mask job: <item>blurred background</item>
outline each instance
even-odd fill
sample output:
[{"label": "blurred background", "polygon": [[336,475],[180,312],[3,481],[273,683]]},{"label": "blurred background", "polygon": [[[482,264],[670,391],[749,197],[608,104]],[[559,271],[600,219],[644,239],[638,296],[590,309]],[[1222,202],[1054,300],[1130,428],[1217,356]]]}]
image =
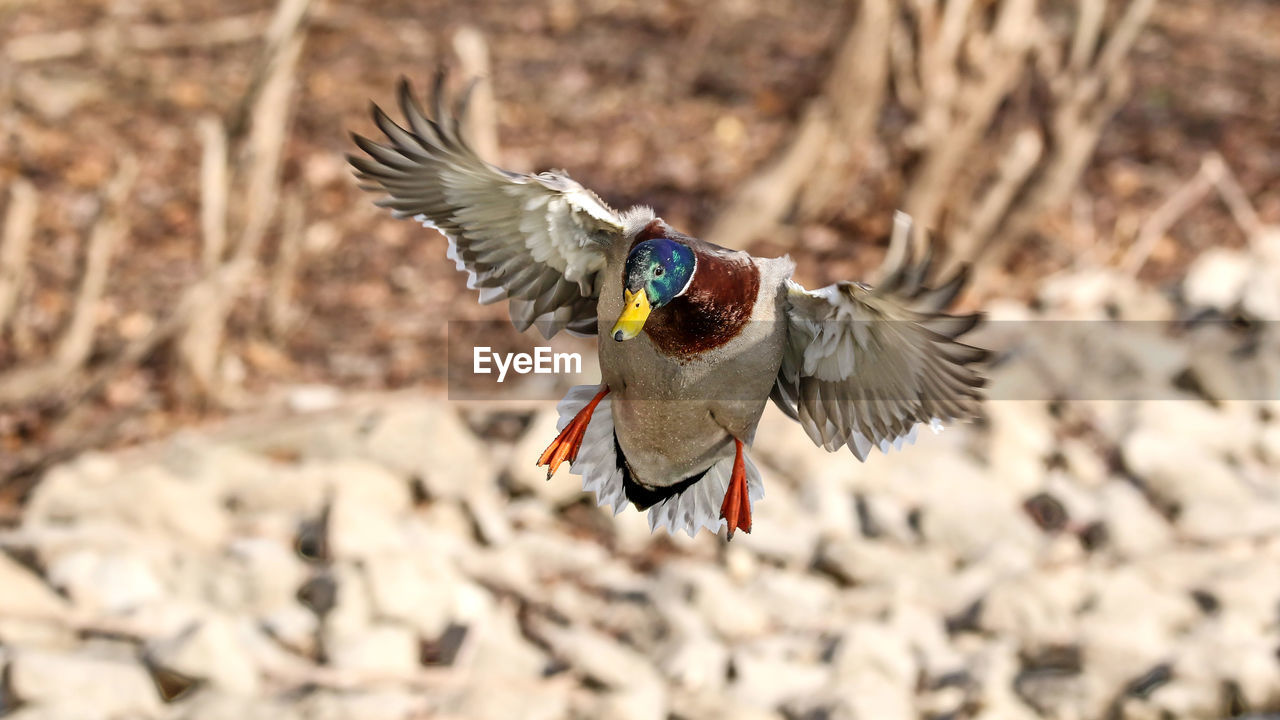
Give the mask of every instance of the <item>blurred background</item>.
[{"label": "blurred background", "polygon": [[[877,718],[1224,718],[1280,714],[1280,336],[1280,66],[1280,5],[1264,0],[800,0],[272,1],[0,0],[0,716],[8,718]],[[563,168],[615,207],[645,204],[688,233],[762,255],[792,254],[804,285],[876,277],[897,208],[928,230],[943,264],[973,263],[973,285],[960,302],[992,318],[977,341],[998,350],[985,418],[864,463],[812,447],[802,431],[770,408],[755,443],[768,486],[749,537],[654,536],[634,509],[612,518],[564,472],[547,482],[532,462],[556,433],[551,401],[447,401],[449,323],[505,319],[505,306],[478,306],[435,233],[377,210],[348,173],[349,131],[374,136],[369,101],[391,108],[401,75],[425,92],[441,63],[457,88],[480,76],[468,132],[482,156],[515,171]],[[1150,342],[1088,344],[1103,321],[1154,323]],[[1039,320],[1067,320],[1053,349],[1020,347],[1018,337]],[[1079,387],[1149,387],[1136,403]]]}]

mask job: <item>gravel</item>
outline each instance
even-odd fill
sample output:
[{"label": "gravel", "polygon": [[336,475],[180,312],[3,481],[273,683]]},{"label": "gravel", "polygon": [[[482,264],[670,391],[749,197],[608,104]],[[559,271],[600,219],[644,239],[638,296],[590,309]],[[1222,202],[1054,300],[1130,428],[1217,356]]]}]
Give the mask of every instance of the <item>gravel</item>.
[{"label": "gravel", "polygon": [[[1280,415],[1265,404],[1207,399],[1195,389],[1168,385],[1169,400],[1141,403],[994,402],[984,424],[956,427],[864,464],[812,447],[801,430],[770,409],[753,450],[769,482],[751,534],[735,539],[654,536],[634,510],[615,517],[580,495],[565,472],[547,482],[532,463],[555,427],[551,404],[516,406],[499,438],[484,437],[440,397],[295,395],[291,414],[238,421],[115,454],[90,453],[47,471],[17,527],[0,532],[0,712],[7,720],[423,718],[876,718],[1211,718],[1280,712]],[[1111,276],[1090,276],[1070,293],[1071,278],[1059,279],[1039,312],[1070,319],[1103,316],[1099,304],[1130,298],[1147,310],[1161,302]],[[996,384],[1027,381],[1036,372],[1015,357],[996,368]],[[1197,276],[1189,294],[1217,307],[1230,300]],[[1230,372],[1231,365],[1209,365],[1199,372]],[[1226,271],[1206,260],[1203,276]]]}]

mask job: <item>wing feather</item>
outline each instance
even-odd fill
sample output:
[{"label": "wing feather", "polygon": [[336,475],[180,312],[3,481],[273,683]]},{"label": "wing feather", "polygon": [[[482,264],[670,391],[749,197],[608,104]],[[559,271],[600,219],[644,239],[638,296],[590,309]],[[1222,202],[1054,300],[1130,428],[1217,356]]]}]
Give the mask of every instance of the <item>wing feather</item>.
[{"label": "wing feather", "polygon": [[450,110],[443,72],[436,75],[430,116],[422,110],[406,80],[401,81],[396,98],[406,124],[399,124],[375,104],[372,109],[373,121],[387,142],[352,135],[363,155],[348,155],[363,189],[386,193],[376,203],[391,210],[398,217],[415,219],[442,232],[450,242],[448,256],[468,275],[468,287],[479,290],[482,304],[508,299],[512,322],[522,331],[534,325],[547,337],[564,328],[580,333],[594,334],[598,272],[605,266],[607,246],[626,232],[624,218],[561,170],[529,175],[502,170],[483,161],[466,142],[461,132],[471,88],[467,87]]},{"label": "wing feather", "polygon": [[[935,289],[925,285],[933,263],[932,252],[916,263],[907,250],[898,264],[883,274],[884,282],[875,289],[860,283],[840,283],[810,292],[794,282],[788,282],[787,310],[788,340],[781,369],[770,397],[786,414],[799,422],[814,443],[832,451],[846,446],[862,461],[873,446],[884,452],[913,440],[920,423],[936,429],[941,421],[972,417],[981,401],[984,379],[972,365],[985,360],[987,352],[956,340],[979,324],[980,315],[949,315],[942,312],[962,290],[967,273],[963,268]],[[909,219],[898,217],[903,233],[909,228]]]}]

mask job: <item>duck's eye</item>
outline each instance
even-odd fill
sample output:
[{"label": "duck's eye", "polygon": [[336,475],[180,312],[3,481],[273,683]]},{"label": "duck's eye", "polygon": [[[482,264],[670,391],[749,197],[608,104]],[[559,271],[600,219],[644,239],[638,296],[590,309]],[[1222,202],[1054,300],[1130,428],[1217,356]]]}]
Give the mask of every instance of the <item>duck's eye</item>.
[{"label": "duck's eye", "polygon": [[655,277],[659,277],[663,276],[664,272],[664,268],[660,266],[655,269]]}]

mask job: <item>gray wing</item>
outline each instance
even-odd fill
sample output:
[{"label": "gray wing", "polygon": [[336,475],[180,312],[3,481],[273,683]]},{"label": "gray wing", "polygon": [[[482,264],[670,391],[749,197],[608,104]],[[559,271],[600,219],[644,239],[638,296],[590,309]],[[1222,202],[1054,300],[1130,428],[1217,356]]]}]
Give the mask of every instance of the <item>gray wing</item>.
[{"label": "gray wing", "polygon": [[[788,344],[771,397],[781,409],[802,425],[814,443],[832,452],[846,445],[862,461],[873,446],[887,452],[890,446],[900,447],[903,440],[912,441],[920,423],[939,429],[941,421],[973,417],[980,401],[983,379],[971,365],[985,359],[986,351],[955,341],[979,322],[979,315],[955,316],[942,313],[963,287],[967,274],[963,268],[935,290],[923,286],[930,269],[930,257],[913,264],[909,250],[875,290],[860,283],[841,282],[812,292],[789,280],[787,300]],[[909,219],[900,213],[898,223],[909,227]]]},{"label": "gray wing", "polygon": [[487,304],[509,298],[512,323],[522,332],[534,324],[548,338],[562,328],[585,334],[595,334],[599,271],[605,266],[607,246],[624,232],[623,219],[594,194],[558,170],[532,175],[504,171],[481,160],[460,134],[469,92],[462,95],[455,108],[446,107],[443,72],[436,79],[433,118],[427,116],[414,99],[408,82],[402,78],[397,96],[409,128],[399,126],[374,104],[373,119],[390,144],[378,143],[358,135],[352,137],[367,156],[347,155],[365,189],[387,193],[377,204],[392,209],[396,217],[410,217],[441,231],[449,240],[449,257],[469,275],[468,287],[480,290],[480,301]]}]

